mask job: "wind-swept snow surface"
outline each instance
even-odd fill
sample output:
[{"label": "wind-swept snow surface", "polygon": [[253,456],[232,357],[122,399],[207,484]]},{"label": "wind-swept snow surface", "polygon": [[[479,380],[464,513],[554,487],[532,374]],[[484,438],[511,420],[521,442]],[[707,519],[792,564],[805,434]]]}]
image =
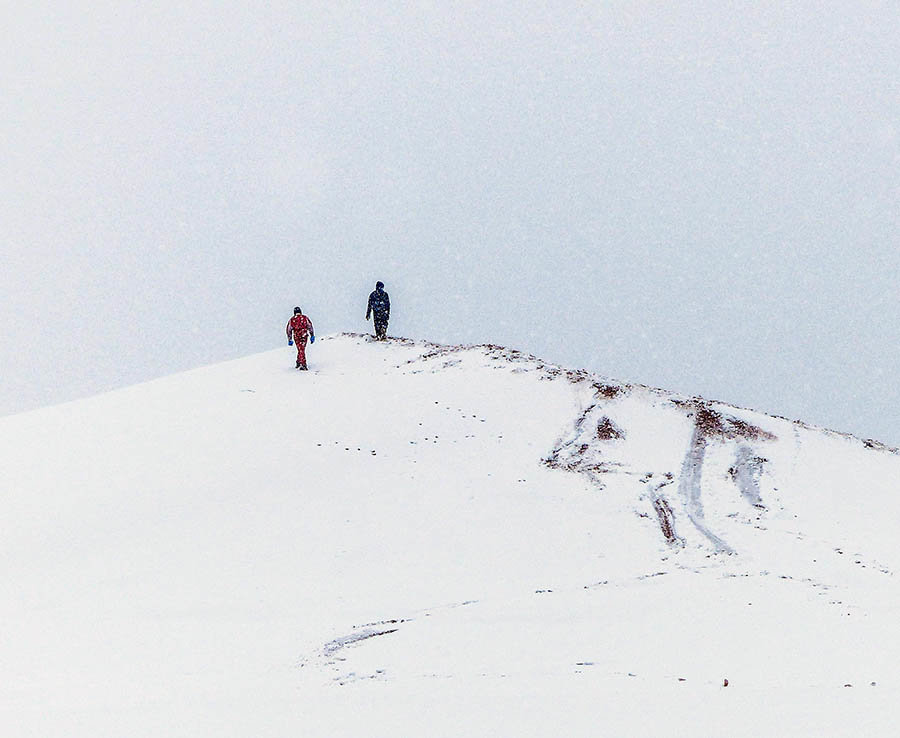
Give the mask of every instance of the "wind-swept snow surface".
[{"label": "wind-swept snow surface", "polygon": [[3,470],[0,733],[12,736],[565,735],[890,735],[896,723],[900,547],[900,456],[876,444],[739,409],[562,369],[496,346],[449,347],[395,340],[383,344],[348,335],[323,338],[310,348],[310,373],[298,373],[287,348],[0,421]]}]

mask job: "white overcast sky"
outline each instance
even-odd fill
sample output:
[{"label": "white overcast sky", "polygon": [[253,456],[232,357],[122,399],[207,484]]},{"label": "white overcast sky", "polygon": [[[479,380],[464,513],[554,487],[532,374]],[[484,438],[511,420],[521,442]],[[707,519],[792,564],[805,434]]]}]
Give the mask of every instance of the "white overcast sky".
[{"label": "white overcast sky", "polygon": [[900,445],[900,42],[900,7],[896,0],[492,2],[112,2],[2,3],[0,73],[0,288],[2,311],[0,415],[278,346],[295,303],[312,316],[319,334],[364,329],[365,298],[378,278],[385,282],[395,304],[389,333],[442,341],[502,343],[616,378],[702,395]]}]

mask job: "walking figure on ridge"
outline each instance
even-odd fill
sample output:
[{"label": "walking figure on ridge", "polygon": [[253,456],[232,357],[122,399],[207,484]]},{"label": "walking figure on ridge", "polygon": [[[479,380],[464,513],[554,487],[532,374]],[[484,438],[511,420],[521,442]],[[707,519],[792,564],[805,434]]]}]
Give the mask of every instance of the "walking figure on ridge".
[{"label": "walking figure on ridge", "polygon": [[390,301],[388,293],[384,291],[384,283],[379,280],[376,284],[376,289],[369,295],[366,317],[369,321],[370,315],[374,315],[374,327],[376,340],[386,340],[386,333],[390,315]]},{"label": "walking figure on ridge", "polygon": [[305,352],[308,337],[311,344],[315,342],[315,338],[313,325],[309,317],[303,314],[300,307],[295,307],[293,317],[287,322],[286,331],[289,346],[296,344],[297,352],[296,368],[302,370],[308,370],[306,359]]}]

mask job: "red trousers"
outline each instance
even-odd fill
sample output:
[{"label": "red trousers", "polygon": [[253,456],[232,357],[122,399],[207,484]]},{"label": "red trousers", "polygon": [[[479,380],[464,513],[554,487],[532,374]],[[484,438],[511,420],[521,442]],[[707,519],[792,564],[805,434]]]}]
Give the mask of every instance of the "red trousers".
[{"label": "red trousers", "polygon": [[305,350],[307,343],[307,338],[305,337],[299,341],[294,341],[297,349],[297,367],[306,367],[306,361]]}]

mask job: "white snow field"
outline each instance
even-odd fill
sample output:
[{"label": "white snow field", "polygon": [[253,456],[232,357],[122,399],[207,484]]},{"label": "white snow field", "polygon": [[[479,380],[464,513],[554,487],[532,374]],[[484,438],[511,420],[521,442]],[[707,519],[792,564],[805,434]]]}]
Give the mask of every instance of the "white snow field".
[{"label": "white snow field", "polygon": [[900,455],[877,444],[744,410],[554,367],[532,357],[494,346],[448,347],[395,339],[381,344],[350,334],[322,338],[307,351],[313,372],[296,372],[289,347],[47,409],[0,419],[2,513],[0,517],[0,736],[155,736],[746,736],[897,735],[900,658]]}]

